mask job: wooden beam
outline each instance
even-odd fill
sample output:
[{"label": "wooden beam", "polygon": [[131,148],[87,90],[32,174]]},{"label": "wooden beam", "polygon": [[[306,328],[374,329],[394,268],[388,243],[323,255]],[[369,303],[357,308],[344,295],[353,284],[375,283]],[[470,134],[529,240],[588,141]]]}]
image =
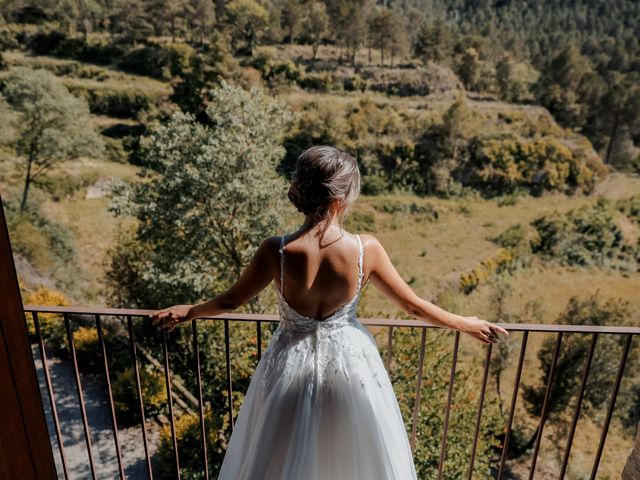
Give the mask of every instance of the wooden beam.
[{"label": "wooden beam", "polygon": [[40,392],[38,380],[28,336],[15,266],[13,259],[2,199],[0,194],[0,479],[35,479],[39,480],[57,479],[55,464]]}]

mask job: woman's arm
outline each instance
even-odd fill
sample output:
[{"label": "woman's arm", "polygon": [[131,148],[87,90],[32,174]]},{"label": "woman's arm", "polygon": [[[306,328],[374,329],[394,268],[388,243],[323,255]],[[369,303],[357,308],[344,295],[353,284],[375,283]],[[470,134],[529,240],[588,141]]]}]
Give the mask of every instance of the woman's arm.
[{"label": "woman's arm", "polygon": [[485,343],[495,343],[498,333],[509,335],[505,329],[489,322],[475,317],[466,317],[454,314],[443,309],[430,302],[419,297],[404,280],[396,270],[382,244],[372,235],[362,235],[363,241],[367,243],[365,250],[368,264],[370,268],[369,279],[378,290],[404,311],[425,321],[429,324],[462,331]]},{"label": "woman's arm", "polygon": [[153,320],[153,324],[161,328],[167,328],[170,332],[177,324],[197,318],[208,316],[213,316],[233,310],[243,305],[253,298],[271,282],[277,267],[275,253],[278,247],[279,237],[268,237],[259,247],[252,258],[249,264],[238,279],[225,291],[204,302],[193,305],[175,305],[155,312],[149,315]]}]

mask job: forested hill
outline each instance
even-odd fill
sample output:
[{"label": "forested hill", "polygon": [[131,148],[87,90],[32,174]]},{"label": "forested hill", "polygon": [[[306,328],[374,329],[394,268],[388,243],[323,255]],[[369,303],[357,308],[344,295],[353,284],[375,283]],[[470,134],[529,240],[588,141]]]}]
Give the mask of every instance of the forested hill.
[{"label": "forested hill", "polygon": [[418,9],[424,9],[440,12],[462,32],[483,35],[492,41],[488,45],[496,55],[506,49],[523,58],[530,59],[535,66],[543,67],[548,60],[550,52],[568,43],[574,43],[590,58],[601,73],[611,69],[625,72],[638,71],[638,49],[640,2],[633,0],[482,0],[417,0],[414,5]]},{"label": "forested hill", "polygon": [[582,130],[591,140],[608,164],[616,156],[625,163],[637,158],[637,151],[630,146],[639,143],[638,130],[633,126],[638,118],[640,67],[640,2],[632,0],[578,0],[572,1],[550,0],[417,0],[407,11],[410,19],[412,11],[431,12],[431,20],[420,20],[414,44],[419,51],[434,59],[448,59],[471,48],[480,61],[494,62],[498,71],[510,56],[532,66],[541,73],[539,80],[532,88],[536,101],[550,110],[561,124]]}]

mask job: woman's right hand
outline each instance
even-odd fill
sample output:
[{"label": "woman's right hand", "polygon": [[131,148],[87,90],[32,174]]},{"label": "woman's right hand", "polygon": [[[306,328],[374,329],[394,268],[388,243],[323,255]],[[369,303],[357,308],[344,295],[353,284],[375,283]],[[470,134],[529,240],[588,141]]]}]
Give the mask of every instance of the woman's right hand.
[{"label": "woman's right hand", "polygon": [[468,334],[474,338],[486,344],[497,342],[499,334],[509,335],[508,331],[501,327],[485,320],[480,319],[476,316],[466,317],[460,317],[460,330]]}]

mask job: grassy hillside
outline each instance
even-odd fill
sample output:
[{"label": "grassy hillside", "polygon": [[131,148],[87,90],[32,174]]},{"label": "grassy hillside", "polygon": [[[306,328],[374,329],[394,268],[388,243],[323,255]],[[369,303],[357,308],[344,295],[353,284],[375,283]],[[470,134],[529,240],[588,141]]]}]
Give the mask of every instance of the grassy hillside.
[{"label": "grassy hillside", "polygon": [[[595,204],[599,197],[615,200],[628,198],[640,192],[640,178],[632,174],[614,172],[601,179],[591,195],[554,193],[488,198],[470,190],[448,198],[399,192],[380,195],[362,195],[349,216],[347,227],[350,231],[372,233],[380,239],[403,278],[424,298],[434,300],[452,311],[493,320],[493,282],[482,283],[468,295],[459,290],[459,276],[500,250],[492,238],[518,223],[526,224],[543,215]],[[139,167],[127,161],[122,138],[115,154],[102,158],[85,158],[61,164],[47,174],[47,182],[33,189],[31,200],[38,208],[38,214],[56,228],[23,225],[9,233],[19,260],[18,272],[28,290],[47,278],[77,304],[104,305],[103,287],[109,249],[131,222],[116,221],[108,212],[104,189],[111,178],[134,180]],[[321,125],[348,143],[370,146],[369,155],[380,145],[414,141],[410,136],[429,126],[441,124],[450,106],[465,93],[455,75],[446,67],[434,66],[428,73],[401,68],[360,71],[356,74],[373,82],[428,88],[429,95],[392,94],[382,91],[316,90],[285,82],[271,87],[295,111],[317,117],[307,125]],[[80,95],[90,95],[95,103],[93,121],[100,130],[119,125],[134,126],[143,123],[146,115],[158,118],[172,89],[169,82],[128,73],[108,66],[96,66],[77,61],[11,51],[3,55],[10,69],[18,65],[45,68],[55,73],[68,88]],[[525,304],[537,301],[542,307],[542,322],[554,322],[573,294],[584,298],[599,290],[603,296],[627,299],[630,303],[629,325],[640,324],[640,273],[636,270],[624,272],[602,267],[562,266],[534,257],[531,266],[495,276],[507,278],[512,288],[505,300],[506,309],[517,318],[526,318]],[[523,138],[553,136],[572,149],[591,149],[585,137],[559,126],[546,109],[536,106],[504,103],[490,96],[469,95],[470,119],[463,124],[460,135],[464,140],[479,136],[512,135]],[[603,478],[617,478],[632,442],[631,433],[614,424],[608,438],[600,472]],[[23,182],[19,162],[7,149],[0,160],[0,189],[4,198],[15,206]],[[580,421],[571,464],[588,466],[595,448],[592,439],[603,419],[597,416]],[[365,291],[359,312],[362,317],[406,317],[370,286]],[[308,47],[292,46],[269,50],[272,59],[302,65],[311,54]],[[116,108],[99,100],[106,97],[149,100],[142,103],[138,115],[119,119]],[[525,366],[527,383],[536,382],[538,366],[537,353],[545,335],[531,335]],[[482,363],[481,345],[464,338],[461,344],[460,366]],[[48,253],[60,230],[66,232],[72,260],[63,264]],[[552,459],[556,450],[553,435],[557,433],[551,425],[546,431],[540,454]],[[288,232],[296,228],[302,219],[290,204],[284,213]],[[517,414],[518,421],[533,431],[535,421],[519,402]],[[638,239],[638,225],[620,218],[627,240]],[[330,61],[335,52],[320,48],[320,62],[325,61],[327,70],[340,73]],[[510,392],[515,365],[513,357],[503,383],[503,392]],[[540,478],[553,478],[554,463],[540,464]],[[526,454],[514,471],[527,471]],[[569,478],[582,478],[585,472],[576,467]],[[348,79],[357,73],[345,66],[341,73]],[[272,78],[255,83],[279,83]],[[366,59],[367,52],[363,48],[358,54]]]}]

